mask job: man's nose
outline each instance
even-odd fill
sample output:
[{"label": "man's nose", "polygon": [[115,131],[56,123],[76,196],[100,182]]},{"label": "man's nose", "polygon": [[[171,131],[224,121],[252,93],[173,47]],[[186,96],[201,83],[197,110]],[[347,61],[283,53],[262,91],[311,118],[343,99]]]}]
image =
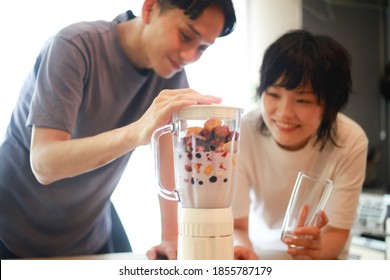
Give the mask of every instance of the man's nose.
[{"label": "man's nose", "polygon": [[196,48],[191,48],[189,49],[183,50],[181,51],[179,56],[181,61],[184,65],[192,63],[196,61],[200,58],[201,55]]}]

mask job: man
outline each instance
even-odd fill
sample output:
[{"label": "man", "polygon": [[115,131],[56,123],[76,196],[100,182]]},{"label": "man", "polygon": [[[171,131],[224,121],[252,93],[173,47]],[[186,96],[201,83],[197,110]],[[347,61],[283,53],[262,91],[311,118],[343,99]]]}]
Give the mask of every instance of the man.
[{"label": "man", "polygon": [[[45,44],[37,59],[33,70],[24,83],[4,140],[0,147],[0,255],[1,259],[10,258],[92,254],[131,250],[125,239],[123,245],[118,247],[118,236],[123,230],[110,201],[110,197],[118,182],[134,149],[139,146],[149,143],[152,132],[169,121],[171,113],[185,106],[201,103],[206,104],[221,101],[217,97],[200,95],[189,88],[183,67],[199,59],[205,49],[214,43],[216,37],[228,35],[233,29],[236,20],[232,3],[228,0],[209,1],[145,0],[140,17],[136,17],[129,11],[119,16],[111,22],[98,21],[73,24],[60,31]],[[163,143],[167,153],[171,152],[169,143]]]}]

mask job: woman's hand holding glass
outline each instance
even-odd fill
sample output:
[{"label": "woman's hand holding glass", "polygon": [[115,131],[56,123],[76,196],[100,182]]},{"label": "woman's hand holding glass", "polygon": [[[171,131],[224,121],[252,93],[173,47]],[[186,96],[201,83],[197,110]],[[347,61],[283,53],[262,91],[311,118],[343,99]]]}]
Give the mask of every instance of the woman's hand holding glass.
[{"label": "woman's hand holding glass", "polygon": [[304,226],[303,224],[306,218],[307,213],[307,209],[302,209],[297,227],[294,231],[294,237],[288,237],[282,240],[284,243],[288,245],[287,253],[291,255],[295,259],[305,260],[312,259],[321,259],[322,241],[322,228],[326,226],[329,220],[325,212],[323,211],[320,212],[320,216],[315,226]]}]

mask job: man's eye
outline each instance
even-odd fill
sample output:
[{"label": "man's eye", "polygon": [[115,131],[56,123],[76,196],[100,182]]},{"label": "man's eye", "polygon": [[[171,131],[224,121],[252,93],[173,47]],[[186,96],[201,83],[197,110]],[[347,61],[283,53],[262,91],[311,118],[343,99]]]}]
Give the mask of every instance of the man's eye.
[{"label": "man's eye", "polygon": [[203,53],[208,47],[209,46],[204,45],[200,45],[198,48],[199,52]]},{"label": "man's eye", "polygon": [[183,32],[180,32],[180,36],[182,41],[186,42],[190,42],[192,39],[191,37],[187,35]]}]

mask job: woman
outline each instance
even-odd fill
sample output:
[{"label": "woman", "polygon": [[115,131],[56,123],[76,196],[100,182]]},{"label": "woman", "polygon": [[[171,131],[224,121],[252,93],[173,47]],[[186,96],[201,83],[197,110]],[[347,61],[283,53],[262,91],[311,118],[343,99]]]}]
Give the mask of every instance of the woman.
[{"label": "woman", "polygon": [[[243,118],[241,132],[240,168],[237,193],[233,206],[235,225],[236,258],[243,259],[269,258],[274,259],[327,259],[346,258],[348,253],[349,235],[354,222],[360,192],[364,180],[368,140],[362,128],[355,122],[340,112],[346,106],[351,89],[351,59],[346,49],[330,37],[314,35],[302,30],[296,30],[283,35],[266,50],[260,72],[261,76],[257,96],[260,100],[260,107],[247,113]],[[301,170],[315,172],[334,181],[334,187],[319,226],[297,228],[298,235],[310,235],[312,238],[285,239],[283,243],[280,239],[282,222],[297,174]],[[299,245],[305,247],[300,249],[290,245]]]}]

